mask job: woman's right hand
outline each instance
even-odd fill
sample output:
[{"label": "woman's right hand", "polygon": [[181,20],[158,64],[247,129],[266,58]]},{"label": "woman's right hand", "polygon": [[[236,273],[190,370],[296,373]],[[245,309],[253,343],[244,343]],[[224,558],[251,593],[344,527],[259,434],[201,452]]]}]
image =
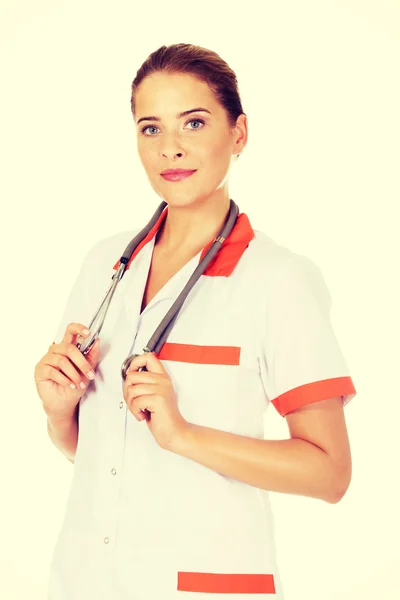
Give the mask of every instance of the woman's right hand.
[{"label": "woman's right hand", "polygon": [[[48,417],[58,420],[70,419],[74,416],[77,404],[85,393],[91,380],[88,375],[89,370],[94,373],[99,359],[100,349],[100,339],[98,338],[88,354],[84,356],[76,346],[76,339],[79,334],[86,338],[88,334],[83,334],[84,325],[77,323],[70,323],[66,329],[62,342],[58,344],[53,344],[49,347],[48,351],[36,365],[34,375],[35,382],[38,393],[43,403],[43,407]],[[84,388],[80,387],[81,381],[85,384]],[[70,388],[71,384],[75,385],[75,389]]]}]

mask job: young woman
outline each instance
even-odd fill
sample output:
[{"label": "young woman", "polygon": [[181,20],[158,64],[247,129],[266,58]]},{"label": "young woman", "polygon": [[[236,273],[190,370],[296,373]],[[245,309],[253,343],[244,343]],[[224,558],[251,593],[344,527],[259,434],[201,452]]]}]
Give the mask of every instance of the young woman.
[{"label": "young woman", "polygon": [[[48,432],[53,442],[74,465],[72,487],[52,563],[48,600],[133,600],[177,600],[181,598],[227,598],[239,593],[242,600],[265,597],[283,598],[276,557],[269,491],[308,496],[336,504],[344,495],[351,479],[351,458],[343,408],[356,392],[330,322],[331,297],[320,271],[313,261],[284,247],[253,227],[245,213],[239,214],[229,235],[187,296],[165,342],[157,353],[147,350],[150,339],[222,229],[232,206],[228,189],[228,171],[248,142],[247,118],[240,101],[235,74],[215,52],[185,43],[157,49],[141,66],[132,85],[131,107],[137,130],[138,153],[152,187],[167,205],[133,254],[115,293],[99,338],[86,356],[78,344],[109,284],[123,250],[140,229],[119,233],[98,242],[88,253],[69,298],[55,340],[35,369],[36,386],[48,418]],[[264,440],[263,415],[270,402],[287,421],[290,439]],[[136,354],[125,374],[121,377],[121,365],[129,354]],[[185,177],[166,173],[178,169],[186,171]]]}]

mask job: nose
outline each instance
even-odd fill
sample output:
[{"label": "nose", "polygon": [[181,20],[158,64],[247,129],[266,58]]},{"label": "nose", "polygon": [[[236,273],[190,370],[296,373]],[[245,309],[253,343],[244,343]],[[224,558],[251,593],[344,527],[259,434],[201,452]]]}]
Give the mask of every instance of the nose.
[{"label": "nose", "polygon": [[168,158],[171,159],[176,157],[180,157],[184,156],[182,151],[178,151],[172,146],[168,148],[164,146],[164,147],[161,152],[161,156],[164,158]]},{"label": "nose", "polygon": [[162,156],[166,158],[171,158],[180,157],[182,156],[182,152],[176,152],[175,154],[173,153],[163,153]]},{"label": "nose", "polygon": [[183,157],[184,151],[180,144],[175,135],[170,135],[164,134],[163,139],[163,143],[161,144],[160,151],[162,157],[171,159],[177,157]]}]

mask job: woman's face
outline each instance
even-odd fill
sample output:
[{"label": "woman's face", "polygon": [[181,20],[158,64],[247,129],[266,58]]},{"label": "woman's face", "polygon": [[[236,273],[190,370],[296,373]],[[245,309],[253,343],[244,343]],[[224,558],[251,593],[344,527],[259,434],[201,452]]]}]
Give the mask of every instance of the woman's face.
[{"label": "woman's face", "polygon": [[[207,84],[187,74],[176,74],[156,73],[144,78],[135,95],[135,114],[138,152],[152,187],[160,197],[169,204],[175,205],[186,204],[196,200],[207,200],[218,190],[228,197],[227,178],[232,158],[242,150],[247,140],[246,115],[240,115],[235,128],[230,127],[225,109],[220,106]],[[174,182],[165,180],[160,174],[163,170],[175,168],[197,170],[194,174],[180,181]],[[180,112],[189,111],[196,108],[206,109],[210,112],[196,111],[179,117]],[[144,121],[142,117],[151,117]],[[160,120],[151,119],[157,116]]]}]

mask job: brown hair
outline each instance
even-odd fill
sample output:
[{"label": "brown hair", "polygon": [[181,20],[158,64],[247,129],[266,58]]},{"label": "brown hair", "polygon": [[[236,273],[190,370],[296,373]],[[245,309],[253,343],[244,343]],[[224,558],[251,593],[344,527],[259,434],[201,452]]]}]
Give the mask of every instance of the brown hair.
[{"label": "brown hair", "polygon": [[179,43],[168,46],[162,46],[150,54],[137,72],[136,76],[131,85],[131,111],[135,118],[135,92],[145,77],[156,72],[160,72],[189,74],[208,84],[221,106],[225,108],[227,114],[230,127],[234,127],[239,114],[245,114],[242,107],[236,75],[226,62],[215,52],[208,49],[190,44]]}]

